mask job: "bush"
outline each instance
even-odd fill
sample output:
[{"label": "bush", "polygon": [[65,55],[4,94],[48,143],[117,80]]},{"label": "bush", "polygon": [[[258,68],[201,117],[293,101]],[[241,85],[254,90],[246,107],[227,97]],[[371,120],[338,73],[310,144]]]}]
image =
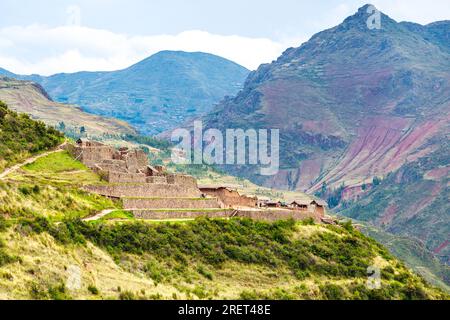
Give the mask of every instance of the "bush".
[{"label": "bush", "polygon": [[137,300],[137,298],[135,294],[130,291],[124,291],[119,294],[119,299],[122,300]]},{"label": "bush", "polygon": [[47,126],[42,122],[32,120],[27,114],[19,114],[8,109],[6,105],[0,101],[0,140],[2,145],[0,149],[0,159],[6,160],[6,166],[22,160],[30,154],[36,153],[45,150],[47,150],[54,147],[63,141],[63,135],[53,128]]},{"label": "bush", "polygon": [[88,287],[88,291],[92,294],[94,295],[98,295],[99,294],[99,290],[93,285],[89,285]]},{"label": "bush", "polygon": [[213,280],[213,274],[203,266],[201,264],[197,269],[198,273],[203,276],[207,279],[209,280]]},{"label": "bush", "polygon": [[66,289],[64,284],[61,284],[56,286],[48,288],[48,295],[50,299],[55,300],[71,300],[71,296],[66,293]]},{"label": "bush", "polygon": [[339,286],[334,284],[333,284],[328,283],[324,285],[319,287],[321,292],[327,300],[343,300],[345,297],[345,292],[342,287]]}]

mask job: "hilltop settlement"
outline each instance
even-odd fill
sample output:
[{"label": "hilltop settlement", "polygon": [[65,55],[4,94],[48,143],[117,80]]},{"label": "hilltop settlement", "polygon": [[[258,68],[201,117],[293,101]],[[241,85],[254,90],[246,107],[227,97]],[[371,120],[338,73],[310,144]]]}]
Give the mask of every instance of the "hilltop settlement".
[{"label": "hilltop settlement", "polygon": [[194,218],[200,216],[207,216],[213,218],[242,217],[261,220],[273,221],[292,218],[296,220],[312,219],[316,222],[333,223],[325,216],[327,204],[319,200],[296,200],[289,203],[285,203],[261,197],[240,194],[236,189],[229,186],[215,185],[199,185],[194,177],[178,174],[168,173],[163,166],[151,166],[148,162],[148,158],[144,151],[139,149],[130,149],[125,147],[117,149],[111,146],[94,141],[79,139],[75,145],[67,145],[68,149],[75,159],[80,161],[102,177],[107,184],[84,186],[86,191],[110,198],[121,200],[125,209],[133,214],[136,218],[145,219],[177,219]]}]

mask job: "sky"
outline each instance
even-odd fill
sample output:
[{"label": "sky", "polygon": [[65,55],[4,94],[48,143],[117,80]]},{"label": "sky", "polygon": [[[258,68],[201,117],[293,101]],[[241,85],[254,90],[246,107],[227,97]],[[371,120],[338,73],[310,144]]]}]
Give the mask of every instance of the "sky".
[{"label": "sky", "polygon": [[[203,51],[227,58],[253,70],[263,63],[268,63],[277,58],[286,48],[299,46],[314,34],[338,24],[369,1],[350,0],[148,0],[0,0],[0,67],[16,73],[49,75],[62,72],[91,71],[106,71],[123,69],[161,50]],[[377,8],[397,21],[409,21],[425,24],[440,20],[450,20],[450,0],[371,0]]]}]

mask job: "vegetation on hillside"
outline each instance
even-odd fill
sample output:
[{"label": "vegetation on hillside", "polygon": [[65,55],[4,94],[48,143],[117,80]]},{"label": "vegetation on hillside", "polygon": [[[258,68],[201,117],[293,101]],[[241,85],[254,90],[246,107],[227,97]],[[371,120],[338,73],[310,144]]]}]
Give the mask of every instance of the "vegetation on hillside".
[{"label": "vegetation on hillside", "polygon": [[44,123],[32,120],[27,114],[19,114],[9,109],[4,103],[0,101],[0,139],[1,143],[0,154],[0,170],[16,162],[20,161],[33,154],[53,148],[63,141],[63,135],[54,129],[46,126]]},{"label": "vegetation on hillside", "polygon": [[[133,276],[139,275],[154,284],[132,289],[127,287],[117,288],[115,298],[122,299],[169,299],[180,298],[197,299],[220,298],[261,299],[427,299],[448,298],[445,294],[429,286],[419,277],[413,274],[376,242],[364,236],[349,225],[335,226],[325,226],[315,225],[311,222],[297,223],[293,221],[270,223],[242,219],[224,220],[212,220],[204,218],[180,223],[152,223],[131,221],[124,223],[102,222],[90,223],[70,219],[56,225],[45,218],[23,219],[9,225],[9,232],[18,233],[25,239],[53,242],[52,246],[65,248],[67,256],[93,246],[106,250],[118,267]],[[111,289],[99,282],[89,282],[83,285],[83,293],[70,291],[65,287],[62,269],[51,278],[41,279],[49,267],[43,265],[41,271],[27,286],[26,295],[42,299],[65,299],[83,294],[99,298],[113,298]],[[380,267],[381,273],[381,288],[372,290],[366,285],[368,266]],[[16,261],[10,259],[5,266],[25,264],[28,259],[9,247],[6,253],[11,256],[17,253]]]},{"label": "vegetation on hillside", "polygon": [[[236,299],[447,299],[446,294],[430,286],[420,277],[411,272],[385,249],[373,240],[364,236],[349,224],[334,226],[315,225],[312,221],[301,222],[283,221],[272,223],[244,219],[214,220],[203,218],[192,221],[160,222],[138,221],[120,211],[121,204],[102,197],[86,193],[79,188],[84,185],[103,183],[100,178],[66,152],[61,151],[45,156],[13,173],[0,186],[0,298],[17,299],[209,299],[217,298]],[[381,275],[381,288],[371,290],[367,285],[369,267],[379,268]],[[120,209],[106,219],[90,222],[79,220],[106,209]],[[67,281],[74,269],[81,275],[80,287],[72,288]]]},{"label": "vegetation on hillside", "polygon": [[19,172],[9,175],[7,181],[0,183],[0,214],[12,218],[25,218],[46,217],[58,221],[68,217],[77,218],[82,218],[108,208],[114,208],[120,205],[106,198],[84,192],[79,187],[88,184],[97,184],[102,183],[98,175],[92,173],[89,169],[79,162],[74,160],[67,152],[58,152],[49,155],[21,168]]},{"label": "vegetation on hillside", "polygon": [[[450,194],[449,177],[445,170],[450,162],[450,143],[446,141],[440,141],[440,148],[430,154],[411,163],[407,163],[398,170],[387,175],[379,185],[375,185],[358,201],[340,203],[339,213],[352,218],[373,223],[388,232],[399,233],[403,236],[412,237],[418,237],[423,240],[428,250],[432,252],[448,239],[450,231],[450,205],[448,199]],[[444,247],[439,253],[444,263],[449,261],[450,247]],[[446,282],[450,285],[450,280],[447,276]]]}]

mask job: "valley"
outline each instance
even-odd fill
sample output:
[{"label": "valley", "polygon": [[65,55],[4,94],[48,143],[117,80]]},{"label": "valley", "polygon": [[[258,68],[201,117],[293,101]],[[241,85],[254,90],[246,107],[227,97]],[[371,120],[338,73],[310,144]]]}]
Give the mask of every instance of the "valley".
[{"label": "valley", "polygon": [[[49,76],[16,74],[0,67],[0,299],[68,300],[72,299],[115,300],[196,300],[221,299],[264,300],[448,300],[450,291],[450,20],[423,24],[397,21],[380,11],[380,28],[367,28],[370,5],[365,5],[334,27],[319,32],[298,47],[288,48],[275,60],[251,71],[230,60],[204,52],[161,51],[123,70],[62,73]],[[228,136],[223,134],[230,129],[254,130],[255,134],[279,130],[279,158],[274,154],[277,147],[274,137],[256,156],[280,160],[274,175],[265,175],[263,166],[251,164],[251,154],[242,156],[238,165],[178,163],[171,158],[175,151],[178,158],[197,158],[195,147],[201,141],[203,152],[217,140],[227,140],[214,151],[217,158],[228,156]],[[187,149],[168,140],[174,129],[186,129]],[[370,270],[379,271],[380,285],[374,289],[367,283],[372,277]],[[221,134],[209,139],[195,135],[210,128]],[[236,146],[244,149],[252,143],[243,139]],[[194,125],[202,121],[201,131]]]},{"label": "valley", "polygon": [[261,176],[257,169],[247,166],[222,168],[230,174],[247,178],[253,182],[271,188],[301,191],[315,195],[327,201],[333,211],[341,215],[361,220],[397,236],[418,239],[424,243],[429,253],[438,252],[444,269],[448,270],[448,244],[450,211],[448,186],[450,159],[448,142],[449,136],[450,58],[447,38],[450,28],[450,21],[444,21],[423,25],[406,22],[398,22],[381,12],[382,29],[369,30],[366,26],[368,4],[335,27],[320,32],[299,47],[287,49],[276,61],[263,65],[250,74],[241,92],[224,100],[210,113],[203,118],[207,128],[271,128],[280,130],[280,172],[272,177]]}]

